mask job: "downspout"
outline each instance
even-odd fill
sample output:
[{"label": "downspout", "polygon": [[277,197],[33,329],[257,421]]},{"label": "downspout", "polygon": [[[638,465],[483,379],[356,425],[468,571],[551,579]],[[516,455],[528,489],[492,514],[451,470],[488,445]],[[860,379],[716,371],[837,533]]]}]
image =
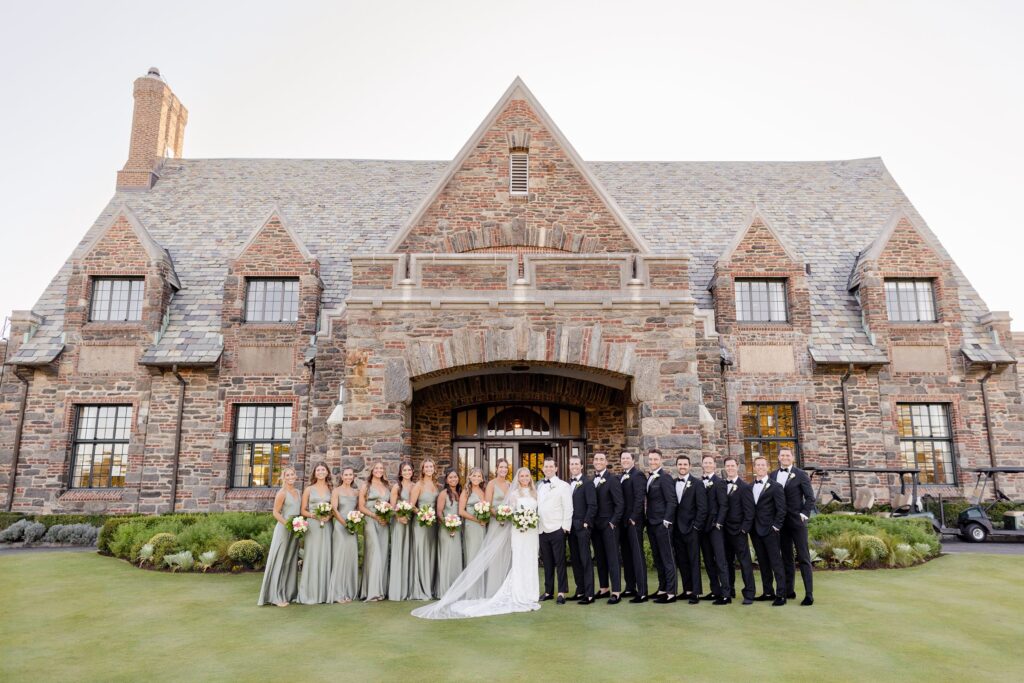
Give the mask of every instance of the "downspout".
[{"label": "downspout", "polygon": [[315,375],[315,358],[309,360],[307,364],[310,370],[308,384],[306,400],[306,409],[304,415],[303,438],[303,447],[301,455],[302,462],[299,471],[305,473],[305,468],[308,450],[309,428],[309,419],[311,404],[313,400],[313,394]]},{"label": "downspout", "polygon": [[18,373],[16,368],[12,368],[12,374],[25,385],[16,425],[13,446],[12,459],[7,490],[6,509],[9,513],[12,509],[16,478],[19,464],[22,435],[24,421],[29,390],[29,381],[25,379]]},{"label": "downspout", "polygon": [[990,407],[987,391],[987,382],[996,371],[996,364],[992,364],[986,373],[979,381],[983,403],[984,419],[990,459],[990,467],[996,467],[995,460],[995,444],[991,422]]},{"label": "downspout", "polygon": [[727,450],[725,458],[732,456],[731,447],[730,410],[730,403],[728,389],[728,381],[726,377],[726,368],[732,364],[723,358],[720,362],[720,372],[722,380],[723,398],[725,405],[725,429]]},{"label": "downspout", "polygon": [[184,404],[187,384],[178,371],[177,365],[172,365],[172,373],[179,383],[179,396],[176,425],[172,475],[171,482],[170,505],[170,511],[172,514],[176,512],[176,499],[178,484],[181,447]]},{"label": "downspout", "polygon": [[[848,410],[848,403],[847,382],[851,376],[854,368],[854,366],[851,362],[841,379],[842,405],[844,420],[845,441],[849,468],[853,469],[853,451]],[[851,470],[849,473],[850,498],[852,504],[855,494],[854,474]]]}]

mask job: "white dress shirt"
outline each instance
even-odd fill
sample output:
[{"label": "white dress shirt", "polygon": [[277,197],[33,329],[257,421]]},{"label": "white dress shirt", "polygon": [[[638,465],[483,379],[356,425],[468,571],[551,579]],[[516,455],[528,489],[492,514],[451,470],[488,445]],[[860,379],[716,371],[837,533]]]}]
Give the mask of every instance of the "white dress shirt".
[{"label": "white dress shirt", "polygon": [[755,480],[755,483],[753,485],[753,495],[755,504],[757,503],[762,492],[764,487],[764,483],[761,483],[760,480]]},{"label": "white dress shirt", "polygon": [[785,472],[780,468],[777,474],[776,479],[777,483],[783,486],[787,483],[788,479],[792,474],[789,472]]},{"label": "white dress shirt", "polygon": [[538,498],[539,532],[544,533],[551,533],[560,529],[567,530],[571,528],[573,506],[572,501],[572,492],[568,483],[555,476],[551,478],[550,483],[539,482],[537,486]]},{"label": "white dress shirt", "polygon": [[660,475],[663,468],[659,468],[651,472],[648,477],[647,482],[647,490],[649,491],[651,484],[657,479],[656,475]]},{"label": "white dress shirt", "polygon": [[681,503],[681,501],[685,488],[686,483],[691,479],[689,473],[683,478],[677,480],[675,486],[675,490],[677,499],[677,503]]}]

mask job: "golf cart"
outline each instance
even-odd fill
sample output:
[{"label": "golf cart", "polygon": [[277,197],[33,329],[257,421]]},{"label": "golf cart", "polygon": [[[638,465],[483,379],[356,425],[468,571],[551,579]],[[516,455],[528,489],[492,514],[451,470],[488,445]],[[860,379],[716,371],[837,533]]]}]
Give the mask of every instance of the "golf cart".
[{"label": "golf cart", "polygon": [[[900,493],[893,497],[891,517],[918,517],[931,518],[937,528],[933,515],[922,511],[918,494],[919,476],[920,470],[916,468],[884,468],[824,467],[806,466],[805,470],[811,479],[813,488],[815,477],[818,477],[818,487],[815,493],[816,500],[821,500],[821,491],[829,474],[845,474],[849,476],[851,491],[855,491],[854,509],[867,510],[871,508],[874,502],[874,495],[868,487],[857,489],[854,485],[854,474],[872,474],[879,475],[879,479],[887,485],[891,481],[889,477],[894,474],[899,478]],[[845,502],[835,490],[829,490],[832,500],[841,503]],[[908,494],[908,484],[911,490]]]},{"label": "golf cart", "polygon": [[[1014,502],[998,488],[997,474],[1024,474],[1024,467],[1006,467],[1002,468],[989,467],[964,470],[967,472],[978,473],[972,497],[976,503],[960,513],[954,527],[946,527],[944,503],[940,495],[938,499],[940,509],[941,533],[945,535],[957,535],[968,542],[984,542],[992,538],[1024,538],[1024,526],[1018,516],[1016,525],[1011,525],[1010,521],[1001,521],[994,523],[990,518],[989,511],[998,501]],[[983,500],[989,481],[993,482],[994,500],[985,504]]]}]

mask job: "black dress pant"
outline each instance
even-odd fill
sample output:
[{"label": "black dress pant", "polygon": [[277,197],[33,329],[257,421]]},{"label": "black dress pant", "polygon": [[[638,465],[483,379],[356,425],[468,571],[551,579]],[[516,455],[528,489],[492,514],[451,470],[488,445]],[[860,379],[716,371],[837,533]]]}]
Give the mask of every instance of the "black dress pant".
[{"label": "black dress pant", "polygon": [[606,524],[603,529],[593,529],[592,540],[600,587],[606,588],[610,587],[611,592],[616,593],[621,592],[621,576],[619,554],[619,529],[614,529]]},{"label": "black dress pant", "polygon": [[727,592],[723,592],[723,588],[728,591],[730,587],[727,571],[724,534],[723,530],[713,527],[701,534],[701,549],[705,568],[709,582],[710,593],[716,596],[728,596]]},{"label": "black dress pant", "polygon": [[692,528],[686,533],[681,533],[674,527],[673,536],[675,561],[682,579],[682,594],[699,594],[703,591],[700,571],[700,544],[699,533]]},{"label": "black dress pant", "polygon": [[623,572],[625,580],[625,591],[633,591],[639,596],[646,596],[648,592],[647,566],[643,550],[643,541],[642,526],[638,524],[634,525],[629,520],[625,520],[619,530]]},{"label": "black dress pant", "polygon": [[576,588],[576,594],[589,598],[594,596],[594,578],[593,563],[591,553],[591,529],[582,528],[570,531],[569,547],[573,576]]},{"label": "black dress pant", "polygon": [[539,534],[539,541],[541,558],[544,569],[545,581],[544,593],[555,594],[555,576],[557,572],[558,593],[568,593],[568,582],[565,561],[565,554],[566,534],[561,528],[553,532]]},{"label": "black dress pant", "polygon": [[782,529],[780,536],[781,553],[786,577],[786,584],[790,593],[795,592],[795,579],[794,548],[796,552],[796,561],[799,565],[804,588],[804,592],[807,597],[813,597],[813,568],[810,558],[808,536],[808,530],[806,524],[793,524],[788,518]]},{"label": "black dress pant", "polygon": [[653,557],[658,576],[658,592],[662,592],[675,595],[677,590],[676,577],[676,570],[673,555],[671,535],[671,529],[661,524],[648,524],[647,529]]},{"label": "black dress pant", "polygon": [[782,564],[782,558],[780,548],[780,534],[771,530],[767,535],[761,536],[754,532],[750,534],[756,554],[762,581],[762,594],[785,597],[787,593],[785,574]]},{"label": "black dress pant", "polygon": [[735,583],[735,563],[738,559],[743,582],[742,594],[744,598],[753,599],[756,593],[756,587],[749,548],[748,535],[743,533],[732,533],[724,532],[724,539],[726,543],[726,560],[728,579],[728,597],[736,598]]}]

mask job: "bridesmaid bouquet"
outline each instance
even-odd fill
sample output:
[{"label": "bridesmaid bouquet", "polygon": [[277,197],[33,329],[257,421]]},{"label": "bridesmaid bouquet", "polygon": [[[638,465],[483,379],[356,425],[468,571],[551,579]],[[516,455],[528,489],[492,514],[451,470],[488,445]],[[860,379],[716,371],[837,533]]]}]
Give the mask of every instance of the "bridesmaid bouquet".
[{"label": "bridesmaid bouquet", "polygon": [[381,522],[385,524],[389,522],[394,512],[394,510],[389,502],[384,500],[378,500],[374,505],[374,513],[380,518]]},{"label": "bridesmaid bouquet", "polygon": [[394,515],[399,518],[408,520],[412,517],[415,511],[411,504],[404,500],[397,503],[394,510]]},{"label": "bridesmaid bouquet", "polygon": [[347,530],[354,535],[364,528],[364,519],[365,515],[361,512],[357,510],[353,510],[347,514],[345,524]]},{"label": "bridesmaid bouquet", "polygon": [[535,511],[527,509],[516,510],[512,517],[513,526],[520,532],[525,532],[529,529],[533,529],[537,527],[539,521],[539,517]]},{"label": "bridesmaid bouquet", "polygon": [[463,523],[462,518],[454,514],[445,515],[444,521],[444,525],[451,537],[454,537]]},{"label": "bridesmaid bouquet", "polygon": [[491,504],[485,501],[479,501],[473,505],[473,510],[474,514],[480,522],[485,523],[489,521],[491,514]]},{"label": "bridesmaid bouquet", "polygon": [[418,522],[421,527],[432,527],[436,521],[436,515],[435,511],[432,507],[426,506],[420,508],[417,513],[417,518]]},{"label": "bridesmaid bouquet", "polygon": [[308,529],[308,522],[303,516],[296,516],[290,520],[290,526],[292,533],[297,537],[303,537]]},{"label": "bridesmaid bouquet", "polygon": [[494,517],[498,521],[499,525],[504,526],[506,522],[513,520],[513,509],[508,505],[499,505],[495,511]]},{"label": "bridesmaid bouquet", "polygon": [[326,502],[321,502],[316,505],[313,510],[314,515],[318,518],[321,528],[324,527],[325,523],[329,520],[332,513],[332,507],[330,503],[325,501]]}]

